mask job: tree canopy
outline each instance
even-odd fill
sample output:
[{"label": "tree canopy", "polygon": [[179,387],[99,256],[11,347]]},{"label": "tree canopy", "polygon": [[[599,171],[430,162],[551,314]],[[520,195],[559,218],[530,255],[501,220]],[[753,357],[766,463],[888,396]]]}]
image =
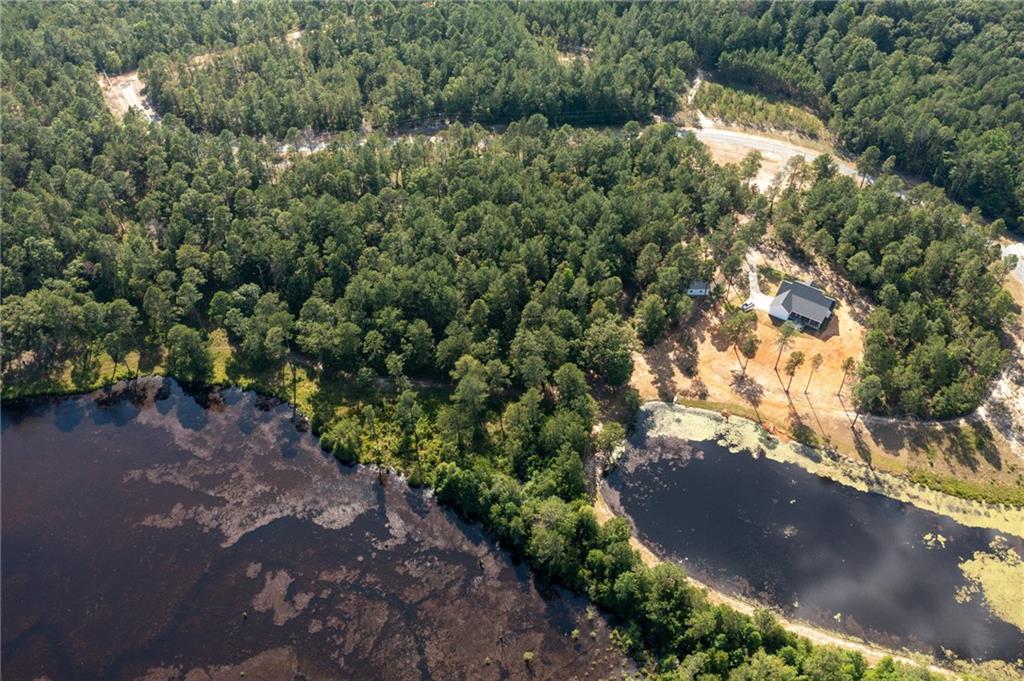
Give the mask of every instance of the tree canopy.
[{"label": "tree canopy", "polygon": [[[339,379],[369,394],[376,380],[391,382],[389,397],[313,419],[324,446],[342,460],[397,465],[553,580],[582,592],[615,618],[623,644],[664,678],[929,678],[888,663],[876,675],[857,654],[816,646],[785,632],[767,612],[748,617],[709,601],[676,566],[644,567],[621,520],[599,525],[590,506],[583,462],[599,446],[595,385],[631,417],[640,402],[628,386],[634,349],[686,325],[693,308],[686,284],[740,273],[743,251],[764,232],[764,220],[738,220],[767,206],[746,183],[751,166],[717,166],[700,143],[669,124],[639,125],[655,112],[674,112],[698,65],[825,114],[865,167],[887,174],[886,157],[1013,225],[1022,201],[1020,58],[1009,43],[1022,24],[1020,6],[975,4],[635,3],[169,3],[154,1],[3,4],[2,260],[0,280],[3,386],[96,371],[100,353],[122,364],[133,349],[164,352],[165,368],[186,382],[212,379],[212,337],[227,338],[233,362],[271,370],[299,354],[325,379]],[[776,232],[801,253],[828,260],[876,301],[855,394],[862,408],[942,417],[972,409],[1005,358],[997,340],[1010,303],[999,285],[1006,268],[989,242],[1002,223],[981,228],[928,188],[901,194],[889,177],[861,189],[822,162],[785,188],[776,211]],[[116,120],[104,105],[98,79],[139,67],[162,120],[153,123],[135,110]],[[323,152],[278,163],[277,143],[299,140],[308,131],[341,132]],[[381,134],[436,113],[465,121],[433,136]],[[729,337],[738,354],[755,354],[750,315],[736,315]],[[443,387],[441,403],[422,401],[414,381]],[[615,130],[572,126],[578,123],[623,123]]]}]

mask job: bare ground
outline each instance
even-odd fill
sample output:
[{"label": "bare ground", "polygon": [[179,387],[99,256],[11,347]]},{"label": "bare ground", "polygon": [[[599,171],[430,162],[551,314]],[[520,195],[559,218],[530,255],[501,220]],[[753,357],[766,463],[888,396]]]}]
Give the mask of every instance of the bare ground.
[{"label": "bare ground", "polygon": [[[97,79],[108,108],[119,119],[123,117],[131,107],[137,108],[151,120],[157,120],[157,114],[143,94],[145,83],[140,77],[138,71],[132,71],[110,77],[102,73]],[[223,50],[212,50],[192,56],[189,60],[190,65],[197,68],[203,68],[226,53]],[[288,45],[298,48],[305,30],[297,29],[284,34],[283,41]]]},{"label": "bare ground", "polygon": [[155,120],[158,116],[142,93],[145,84],[140,78],[137,71],[132,71],[127,73],[111,77],[100,74],[98,81],[105,102],[116,118],[120,119],[133,107],[139,110],[150,120]]},{"label": "bare ground", "polygon": [[737,164],[750,152],[755,150],[761,153],[762,163],[752,183],[762,191],[766,190],[776,176],[784,175],[789,161],[795,157],[800,157],[809,163],[822,153],[828,153],[836,160],[840,173],[856,177],[858,176],[855,166],[847,161],[832,145],[820,140],[810,140],[790,132],[758,130],[756,133],[740,125],[727,123],[707,116],[692,107],[697,91],[704,79],[699,72],[685,98],[689,109],[675,120],[707,146],[714,161],[720,164]]},{"label": "bare ground", "polygon": [[[759,422],[774,433],[812,445],[833,448],[852,459],[889,472],[904,474],[917,471],[1001,487],[1020,486],[1021,463],[1014,451],[1020,444],[1015,434],[1021,422],[1014,417],[1013,405],[1020,409],[1020,383],[1013,382],[1020,364],[1011,362],[1005,384],[1017,388],[971,417],[938,422],[856,415],[851,396],[852,376],[843,382],[842,363],[845,357],[862,358],[864,325],[871,306],[848,282],[822,266],[798,263],[782,253],[764,250],[751,253],[752,262],[770,265],[790,275],[815,280],[840,301],[828,326],[817,334],[799,333],[778,362],[778,326],[764,311],[757,311],[757,334],[761,344],[756,355],[743,365],[720,332],[722,309],[701,310],[696,322],[651,348],[634,354],[635,368],[631,383],[645,400],[680,401],[747,416]],[[807,359],[791,379],[783,372],[787,356],[799,349]],[[820,368],[811,375],[810,358],[817,353],[824,359]],[[774,295],[774,285],[761,281],[763,293]],[[733,296],[737,305],[746,293]]]}]

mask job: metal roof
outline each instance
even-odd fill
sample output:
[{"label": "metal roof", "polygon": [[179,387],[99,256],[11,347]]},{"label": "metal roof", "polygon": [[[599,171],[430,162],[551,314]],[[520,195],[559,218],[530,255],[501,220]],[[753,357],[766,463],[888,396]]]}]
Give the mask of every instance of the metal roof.
[{"label": "metal roof", "polygon": [[824,294],[822,290],[809,284],[784,280],[780,286],[773,304],[778,303],[791,314],[795,314],[820,323],[829,317],[836,301]]}]

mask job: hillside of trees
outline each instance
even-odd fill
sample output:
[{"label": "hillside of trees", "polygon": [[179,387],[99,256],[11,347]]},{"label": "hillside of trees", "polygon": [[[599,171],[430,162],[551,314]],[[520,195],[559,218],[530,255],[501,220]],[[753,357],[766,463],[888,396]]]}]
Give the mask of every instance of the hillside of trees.
[{"label": "hillside of trees", "polygon": [[[31,61],[39,79],[42,57],[51,49],[62,65],[113,73],[141,66],[158,110],[183,118],[193,130],[283,136],[291,129],[348,130],[366,124],[388,128],[436,114],[483,122],[505,122],[540,112],[554,123],[620,123],[674,110],[698,66],[713,72],[717,78],[816,109],[855,156],[872,146],[895,159],[899,169],[945,189],[954,197],[1017,229],[1024,211],[1024,55],[1016,38],[1024,29],[1024,6],[1007,2],[767,3],[442,3],[436,7],[412,3],[307,3],[278,1],[258,4],[79,3],[73,13],[45,3],[17,3],[4,11],[9,27],[44,25],[44,30],[4,32],[5,52]],[[282,39],[293,27],[306,30],[295,45]]]},{"label": "hillside of trees", "polygon": [[[772,207],[748,187],[749,167],[717,167],[699,143],[666,125],[600,130],[560,125],[582,111],[587,122],[624,121],[673,102],[697,63],[729,64],[738,79],[748,64],[779,70],[769,81],[790,96],[825,96],[834,83],[806,84],[822,67],[787,70],[791,52],[751,61],[725,54],[775,48],[776,30],[756,31],[760,17],[788,14],[787,26],[839,23],[846,5],[825,11],[810,5],[728,5],[701,21],[699,5],[491,4],[263,4],[81,3],[73,6],[23,2],[3,5],[2,260],[0,326],[4,389],[96,372],[100,353],[122,364],[133,351],[162,354],[165,368],[184,381],[210,380],[212,334],[227,334],[234,363],[255,370],[273,370],[297,354],[328,381],[364,388],[388,376],[388,393],[338,415],[325,390],[313,425],[339,460],[381,462],[400,468],[552,579],[585,593],[615,618],[625,647],[665,679],[818,679],[822,681],[930,679],[930,673],[884,662],[869,669],[861,655],[812,644],[784,631],[767,612],[749,617],[708,601],[675,566],[645,567],[631,548],[623,521],[599,526],[590,507],[582,462],[623,434],[611,421],[597,434],[597,389],[628,419],[639,399],[627,386],[634,347],[686,329],[693,310],[685,284],[721,269],[735,276],[743,250],[763,235]],[[774,219],[806,252],[829,259],[883,303],[871,325],[863,384],[880,386],[863,399],[871,408],[934,415],[960,412],[974,404],[1002,357],[996,340],[1005,311],[995,256],[981,228],[967,228],[938,196],[902,203],[890,182],[860,190],[822,163],[782,194]],[[475,125],[456,125],[433,140],[344,133],[327,150],[278,169],[271,146],[253,137],[305,126],[357,128],[366,115],[385,127],[453,103],[469,118],[512,121],[500,136]],[[103,106],[96,73],[136,67],[149,72],[154,98],[167,114],[158,125],[133,112],[118,122]],[[415,388],[416,379],[444,389],[442,404],[429,404]],[[213,49],[221,55],[201,68],[186,69],[188,58]],[[294,25],[307,29],[296,48],[280,40]],[[863,8],[835,34],[848,36],[869,11]],[[792,45],[818,44],[793,27]],[[978,35],[995,20],[979,8]],[[1011,104],[990,115],[1012,116]]]}]

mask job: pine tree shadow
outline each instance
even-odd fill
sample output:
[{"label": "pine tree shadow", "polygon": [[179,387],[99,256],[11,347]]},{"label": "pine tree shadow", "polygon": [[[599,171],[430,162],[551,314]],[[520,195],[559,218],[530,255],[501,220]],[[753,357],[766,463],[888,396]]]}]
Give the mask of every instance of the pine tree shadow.
[{"label": "pine tree shadow", "polygon": [[732,373],[731,388],[737,394],[753,408],[756,417],[759,424],[763,421],[758,410],[758,408],[763,401],[764,389],[762,385],[750,376],[739,371],[733,370]]},{"label": "pine tree shadow", "polygon": [[163,363],[164,359],[161,347],[157,344],[147,344],[140,349],[137,365],[137,373],[140,375],[146,375],[151,373],[159,366]]},{"label": "pine tree shadow", "polygon": [[674,378],[674,365],[671,355],[672,344],[666,340],[648,349],[645,355],[651,373],[653,386],[656,390],[660,400],[671,403],[677,392],[677,388]]},{"label": "pine tree shadow", "polygon": [[858,455],[864,462],[870,466],[873,460],[873,456],[870,447],[864,439],[859,430],[854,426],[852,426],[854,447]]},{"label": "pine tree shadow", "polygon": [[86,353],[77,358],[73,362],[70,376],[73,385],[75,389],[80,389],[95,385],[100,377],[100,372],[101,364],[98,356],[94,353]]},{"label": "pine tree shadow", "polygon": [[793,407],[791,402],[791,408],[788,417],[788,426],[791,436],[796,440],[801,443],[814,448],[821,448],[821,441],[815,432],[803,419],[797,410]]}]

